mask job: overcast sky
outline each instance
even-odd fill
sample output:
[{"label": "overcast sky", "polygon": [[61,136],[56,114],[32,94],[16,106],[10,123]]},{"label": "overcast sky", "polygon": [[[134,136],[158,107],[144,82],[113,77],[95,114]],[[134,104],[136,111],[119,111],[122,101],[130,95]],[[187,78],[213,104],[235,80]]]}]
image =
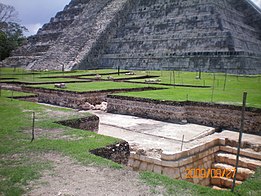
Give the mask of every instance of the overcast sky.
[{"label": "overcast sky", "polygon": [[[19,13],[19,16],[18,16],[21,21],[22,25],[26,26],[29,31],[25,35],[30,35],[35,34],[40,27],[44,24],[48,22],[49,22],[50,18],[54,16],[59,11],[63,10],[64,6],[68,4],[71,0],[0,0],[0,2],[5,4],[12,5],[14,6]],[[261,7],[261,0],[251,0],[254,2],[260,7]]]}]

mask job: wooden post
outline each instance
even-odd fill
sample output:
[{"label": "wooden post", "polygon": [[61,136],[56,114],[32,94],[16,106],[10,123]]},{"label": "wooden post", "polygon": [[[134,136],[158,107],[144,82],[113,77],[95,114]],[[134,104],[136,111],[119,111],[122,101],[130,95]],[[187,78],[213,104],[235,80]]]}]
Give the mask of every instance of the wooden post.
[{"label": "wooden post", "polygon": [[214,72],[213,82],[212,91],[211,98],[211,102],[213,102],[214,95],[215,83],[215,74]]},{"label": "wooden post", "polygon": [[62,65],[62,71],[64,77],[64,75],[65,67],[63,63]]},{"label": "wooden post", "polygon": [[173,78],[174,88],[175,86],[176,81],[175,78],[175,70],[173,70]]},{"label": "wooden post", "polygon": [[182,138],[181,151],[183,150],[184,137],[184,134]]},{"label": "wooden post", "polygon": [[170,85],[172,81],[171,71],[170,72]]},{"label": "wooden post", "polygon": [[33,112],[32,117],[32,137],[31,141],[32,143],[35,138],[35,112]]},{"label": "wooden post", "polygon": [[118,75],[120,75],[120,66],[118,66]]},{"label": "wooden post", "polygon": [[12,89],[11,94],[11,101],[13,101],[13,93],[14,93]]},{"label": "wooden post", "polygon": [[0,98],[1,96],[1,92],[2,88],[1,83],[2,69],[1,65],[0,67]]},{"label": "wooden post", "polygon": [[241,117],[240,131],[239,135],[238,146],[237,151],[236,162],[235,175],[234,175],[232,187],[231,192],[234,192],[235,185],[237,173],[239,160],[240,150],[241,145],[242,137],[244,126],[245,112],[246,102],[247,96],[247,92],[244,92],[243,97],[243,103]]},{"label": "wooden post", "polygon": [[227,73],[226,71],[225,76],[224,82],[223,91],[225,91],[226,87],[227,77]]}]

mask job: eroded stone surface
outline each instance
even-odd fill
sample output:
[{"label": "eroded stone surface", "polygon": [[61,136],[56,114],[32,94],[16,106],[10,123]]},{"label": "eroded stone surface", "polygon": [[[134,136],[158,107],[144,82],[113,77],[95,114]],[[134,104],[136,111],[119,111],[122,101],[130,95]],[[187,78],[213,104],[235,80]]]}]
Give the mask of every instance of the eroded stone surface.
[{"label": "eroded stone surface", "polygon": [[261,40],[260,36],[261,28],[261,12],[248,1],[240,0],[207,0],[203,1],[195,0],[188,1],[176,0],[139,0],[135,1],[127,0],[72,0],[70,4],[40,29],[37,35],[30,37],[27,44],[16,51],[5,63],[10,66],[15,65],[22,65],[32,69],[56,69],[60,71],[63,67],[67,70],[80,68],[87,69],[100,67],[107,68],[120,66],[126,69],[162,69],[216,71],[226,71],[234,73],[261,73]]}]

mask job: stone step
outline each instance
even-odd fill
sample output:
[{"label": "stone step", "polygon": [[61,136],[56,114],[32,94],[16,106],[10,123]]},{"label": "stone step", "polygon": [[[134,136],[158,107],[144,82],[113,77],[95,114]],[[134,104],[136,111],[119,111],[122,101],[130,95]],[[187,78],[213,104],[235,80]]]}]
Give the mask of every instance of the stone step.
[{"label": "stone step", "polygon": [[[237,170],[237,174],[236,179],[242,181],[246,180],[247,179],[256,172],[247,168],[245,168],[239,167]],[[225,176],[229,176],[228,175],[232,177],[234,173],[233,170],[234,168],[235,170],[235,167],[231,165],[220,163],[213,163],[212,166],[212,168],[219,169],[221,169],[221,171],[226,171],[225,174]]]},{"label": "stone step", "polygon": [[219,190],[229,190],[226,188],[222,188],[218,186],[212,186],[212,189]]},{"label": "stone step", "polygon": [[[232,188],[233,180],[233,179],[226,178],[222,177],[218,178],[211,178],[211,183],[213,186],[217,186],[221,188]],[[242,184],[242,181],[240,181],[236,180],[235,184],[236,186]]]},{"label": "stone step", "polygon": [[[243,156],[250,158],[257,159],[257,160],[261,160],[261,153],[253,150],[254,149],[241,149],[240,151],[240,155]],[[221,151],[233,154],[236,154],[237,153],[237,149],[236,147],[226,146],[220,146],[220,149]]]},{"label": "stone step", "polygon": [[[261,166],[261,161],[251,158],[249,158],[241,156],[239,158],[239,167],[247,168],[251,170],[255,170],[259,167]],[[215,155],[215,162],[219,163],[223,163],[228,164],[234,166],[236,165],[236,155],[227,153],[220,152]]]}]

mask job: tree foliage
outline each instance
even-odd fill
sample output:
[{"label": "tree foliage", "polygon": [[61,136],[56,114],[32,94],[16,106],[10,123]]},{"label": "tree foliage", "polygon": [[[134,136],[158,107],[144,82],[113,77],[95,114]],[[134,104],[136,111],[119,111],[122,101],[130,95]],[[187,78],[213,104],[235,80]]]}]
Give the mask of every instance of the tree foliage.
[{"label": "tree foliage", "polygon": [[2,60],[10,56],[11,51],[15,49],[19,46],[25,41],[25,36],[24,38],[23,32],[27,30],[25,27],[18,24],[17,19],[17,15],[18,15],[14,7],[9,5],[7,5],[0,3],[0,60]]}]

